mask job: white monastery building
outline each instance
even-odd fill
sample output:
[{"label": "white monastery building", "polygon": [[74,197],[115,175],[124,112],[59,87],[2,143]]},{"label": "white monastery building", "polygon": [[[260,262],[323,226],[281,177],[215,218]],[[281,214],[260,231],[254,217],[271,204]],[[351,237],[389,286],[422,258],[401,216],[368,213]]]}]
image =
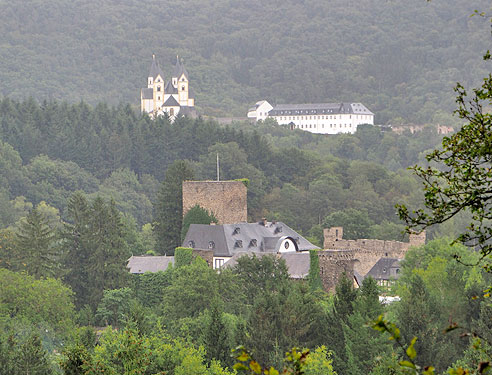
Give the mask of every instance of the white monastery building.
[{"label": "white monastery building", "polygon": [[170,80],[166,82],[162,71],[154,54],[147,82],[147,88],[141,89],[141,112],[147,112],[152,117],[167,114],[173,121],[178,114],[183,115],[194,115],[194,95],[189,86],[189,77],[183,63],[177,58],[176,64]]},{"label": "white monastery building", "polygon": [[362,103],[332,103],[310,104],[281,104],[274,107],[269,104],[265,99],[256,103],[255,107],[250,108],[248,112],[248,117],[256,121],[271,118],[276,120],[279,125],[288,125],[293,129],[299,129],[319,134],[355,133],[358,125],[367,124],[374,125],[374,114],[370,111]]}]

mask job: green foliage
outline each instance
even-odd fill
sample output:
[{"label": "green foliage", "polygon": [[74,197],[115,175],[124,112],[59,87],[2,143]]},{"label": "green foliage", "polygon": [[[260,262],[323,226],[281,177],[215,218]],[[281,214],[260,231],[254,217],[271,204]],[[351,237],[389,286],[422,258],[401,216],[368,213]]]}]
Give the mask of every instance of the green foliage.
[{"label": "green foliage", "polygon": [[217,273],[208,266],[200,257],[196,257],[190,265],[183,265],[174,269],[171,284],[163,290],[164,300],[163,305],[164,315],[168,318],[170,322],[175,322],[179,319],[188,317],[193,318],[197,317],[201,312],[210,307],[211,302],[218,296],[219,292],[217,279],[218,277]]},{"label": "green foliage", "polygon": [[125,321],[129,318],[131,304],[133,296],[130,288],[120,288],[122,289],[106,290],[104,291],[102,299],[98,306],[96,313],[96,319],[99,321],[100,325],[110,325],[118,328],[122,326]]},{"label": "green foliage", "polygon": [[181,239],[181,232],[183,220],[182,201],[182,182],[185,180],[192,180],[194,176],[193,170],[188,162],[180,160],[176,160],[167,170],[165,179],[161,185],[158,195],[156,204],[154,207],[154,230],[157,242],[156,250],[162,254],[173,255],[176,247],[180,245]]},{"label": "green foliage", "polygon": [[360,211],[350,208],[345,210],[335,212],[329,215],[324,219],[323,224],[325,228],[340,226],[344,227],[344,239],[353,239],[370,238],[370,227],[373,223],[369,217],[367,211]]},{"label": "green foliage", "polygon": [[32,326],[37,327],[48,332],[50,337],[59,339],[66,338],[74,326],[74,308],[72,300],[72,291],[58,280],[49,278],[37,280],[33,277],[23,273],[17,273],[4,269],[0,269],[0,321],[0,325],[15,326],[18,322],[27,327]]},{"label": "green foliage", "polygon": [[76,303],[79,307],[88,304],[94,311],[103,296],[103,290],[116,289],[126,285],[129,276],[126,267],[126,262],[129,257],[127,246],[123,234],[123,225],[121,219],[121,215],[116,209],[114,201],[107,203],[98,197],[90,203],[82,193],[76,193],[70,198],[68,208],[71,224],[66,224],[64,231],[64,239],[63,246],[67,252],[64,263],[68,271],[64,279],[72,288],[76,296]]},{"label": "green foliage", "polygon": [[153,273],[148,272],[141,274],[132,275],[133,280],[132,287],[133,293],[141,304],[148,307],[155,308],[160,305],[164,296],[163,292],[166,287],[170,285],[172,276],[173,268],[169,268],[165,272],[161,271]]},{"label": "green foliage", "polygon": [[26,271],[37,278],[59,275],[60,271],[60,251],[56,244],[56,240],[54,228],[49,225],[51,224],[38,206],[29,213],[26,218],[20,221],[17,226],[14,236],[14,249],[16,269]]},{"label": "green foliage", "polygon": [[[480,250],[482,258],[488,258],[492,250],[490,242],[492,235],[492,228],[489,223],[492,218],[489,195],[492,178],[492,172],[490,168],[492,120],[492,115],[484,110],[484,106],[489,106],[492,101],[492,75],[489,74],[483,81],[481,87],[474,89],[472,97],[468,100],[468,93],[460,83],[456,86],[458,109],[454,112],[466,122],[458,132],[443,139],[442,146],[426,156],[427,166],[413,166],[414,173],[422,180],[425,194],[424,201],[425,209],[418,209],[411,212],[405,205],[398,205],[399,216],[406,221],[410,228],[422,228],[445,222],[461,212],[469,213],[471,217],[467,228],[454,241]],[[483,60],[490,60],[490,54],[486,53]],[[489,268],[488,260],[484,267]]]},{"label": "green foliage", "polygon": [[323,287],[321,279],[320,272],[318,253],[316,250],[310,250],[309,255],[310,253],[310,265],[308,278],[309,286],[311,291],[323,290]]},{"label": "green foliage", "polygon": [[0,373],[12,375],[22,375],[26,374],[39,375],[50,375],[54,374],[54,367],[49,359],[45,350],[42,346],[40,337],[36,334],[32,334],[19,341],[12,335],[0,334]]},{"label": "green foliage", "polygon": [[181,240],[184,241],[187,232],[191,224],[209,224],[213,223],[217,224],[218,221],[214,214],[201,207],[197,204],[188,210],[188,212],[184,215],[181,234]]},{"label": "green foliage", "polygon": [[174,254],[175,264],[176,268],[187,265],[191,265],[191,264],[193,260],[193,248],[177,247],[175,250],[175,256]]}]

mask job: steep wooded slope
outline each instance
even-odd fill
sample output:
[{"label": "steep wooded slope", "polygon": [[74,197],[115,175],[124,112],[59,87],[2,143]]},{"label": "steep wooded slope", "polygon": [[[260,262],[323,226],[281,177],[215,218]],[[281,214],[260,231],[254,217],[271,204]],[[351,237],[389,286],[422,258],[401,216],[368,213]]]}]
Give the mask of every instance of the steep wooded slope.
[{"label": "steep wooded slope", "polygon": [[169,75],[177,53],[184,58],[197,96],[197,103],[204,114],[244,115],[249,105],[262,98],[278,102],[362,101],[377,114],[377,123],[397,122],[399,117],[411,122],[448,121],[447,115],[454,109],[453,86],[457,80],[469,84],[485,75],[485,68],[480,58],[490,41],[486,18],[469,17],[474,9],[487,10],[487,1],[424,1],[338,0],[274,1],[209,0],[156,2],[100,0],[14,0],[0,2],[0,95],[18,98],[60,99],[75,102],[79,101],[139,104],[139,89],[144,85],[152,53],[158,54],[165,73]]}]

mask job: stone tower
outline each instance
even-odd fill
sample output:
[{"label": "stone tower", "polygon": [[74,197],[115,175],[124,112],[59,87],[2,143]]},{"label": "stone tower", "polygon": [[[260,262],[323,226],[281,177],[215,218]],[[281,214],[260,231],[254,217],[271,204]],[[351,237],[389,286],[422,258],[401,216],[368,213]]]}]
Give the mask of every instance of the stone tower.
[{"label": "stone tower", "polygon": [[218,224],[232,224],[236,223],[247,222],[247,189],[243,182],[239,181],[183,181],[183,216],[190,209],[197,204],[208,211],[213,213],[218,220]]}]

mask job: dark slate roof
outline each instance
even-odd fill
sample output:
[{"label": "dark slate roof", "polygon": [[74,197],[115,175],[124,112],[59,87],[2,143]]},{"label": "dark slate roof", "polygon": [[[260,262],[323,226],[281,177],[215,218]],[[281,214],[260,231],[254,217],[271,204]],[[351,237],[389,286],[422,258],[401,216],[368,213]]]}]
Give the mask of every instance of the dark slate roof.
[{"label": "dark slate roof", "polygon": [[315,115],[326,114],[351,114],[372,115],[373,113],[368,110],[363,104],[359,103],[318,103],[316,104],[283,104],[277,105],[269,112],[269,116]]},{"label": "dark slate roof", "polygon": [[143,99],[153,99],[153,89],[151,88],[143,88],[141,94]]},{"label": "dark slate roof", "polygon": [[164,106],[178,106],[179,108],[180,104],[177,101],[173,96],[170,96],[165,102],[163,105]]},{"label": "dark slate roof", "polygon": [[308,252],[291,252],[278,254],[272,253],[261,253],[249,251],[241,251],[234,254],[225,264],[224,262],[224,267],[228,268],[232,268],[236,266],[238,259],[244,256],[254,256],[258,257],[267,256],[274,256],[285,260],[288,271],[291,278],[296,279],[303,279],[307,277],[309,273],[310,265],[310,256]]},{"label": "dark slate roof", "polygon": [[177,88],[173,86],[171,81],[168,81],[166,85],[164,90],[166,94],[176,94],[178,93],[178,89]]},{"label": "dark slate roof", "polygon": [[279,252],[280,240],[286,237],[291,237],[297,244],[299,251],[314,249],[319,249],[282,222],[267,222],[265,226],[262,222],[259,223],[244,223],[217,225],[191,224],[182,246],[189,247],[193,247],[199,249],[214,249],[214,256],[223,256],[228,257],[232,256],[236,253],[246,251],[250,252],[269,253],[274,253]]},{"label": "dark slate roof", "polygon": [[285,260],[288,270],[290,277],[296,279],[303,279],[307,277],[309,273],[310,265],[310,254],[307,252],[289,252],[281,254],[281,258]]},{"label": "dark slate roof", "polygon": [[376,280],[397,280],[400,275],[400,260],[395,258],[386,258],[382,257],[378,261],[365,276],[366,277],[370,276]]},{"label": "dark slate roof", "polygon": [[164,75],[160,67],[158,62],[155,57],[155,55],[153,55],[152,63],[149,74],[149,77],[153,77],[153,78],[157,77],[157,76],[159,73],[164,80]]},{"label": "dark slate roof", "polygon": [[170,256],[131,256],[128,261],[127,267],[130,273],[135,274],[141,274],[147,272],[152,272],[165,271],[170,264],[174,264],[174,257]]}]

